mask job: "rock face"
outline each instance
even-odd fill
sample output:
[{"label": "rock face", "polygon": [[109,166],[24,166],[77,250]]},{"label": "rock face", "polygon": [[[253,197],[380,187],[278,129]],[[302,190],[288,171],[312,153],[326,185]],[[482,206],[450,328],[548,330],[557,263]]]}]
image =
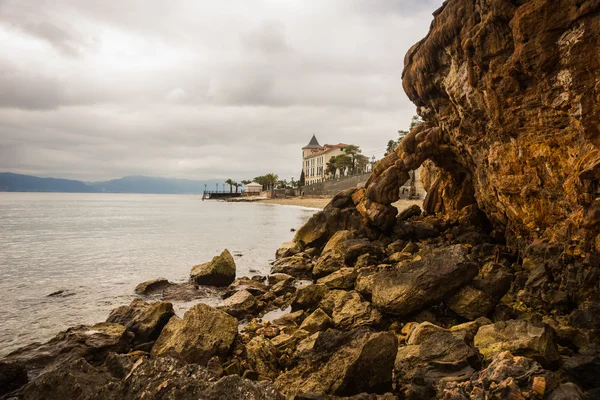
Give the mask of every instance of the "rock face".
[{"label": "rock face", "polygon": [[478,274],[478,266],[467,259],[467,250],[458,244],[450,247],[435,251],[419,260],[408,264],[398,269],[380,272],[375,276],[372,295],[373,303],[380,311],[390,314],[402,316],[418,310],[428,305],[432,305],[442,300],[445,296],[454,292],[471,281]]},{"label": "rock face", "polygon": [[200,285],[217,286],[227,286],[235,280],[236,266],[233,257],[226,248],[219,256],[215,256],[210,262],[194,266],[191,271],[191,280]]},{"label": "rock face", "polygon": [[23,364],[18,363],[14,362],[6,362],[0,361],[0,397],[15,390],[27,383],[28,379],[27,372]]},{"label": "rock face", "polygon": [[188,310],[182,319],[175,316],[171,318],[169,322],[163,329],[152,349],[152,355],[162,355],[175,354],[190,363],[196,363],[204,365],[214,356],[225,355],[230,349],[237,334],[237,320],[224,312],[201,303]]}]

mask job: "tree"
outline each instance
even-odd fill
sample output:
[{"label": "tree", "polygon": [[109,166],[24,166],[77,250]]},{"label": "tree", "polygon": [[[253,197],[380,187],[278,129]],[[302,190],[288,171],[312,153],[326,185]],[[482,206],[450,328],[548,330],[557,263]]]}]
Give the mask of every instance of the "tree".
[{"label": "tree", "polygon": [[247,185],[251,183],[253,181],[249,180],[243,180],[240,182],[244,185]]},{"label": "tree", "polygon": [[423,121],[420,116],[414,114],[411,120],[410,126],[410,130],[411,130]]},{"label": "tree", "polygon": [[270,173],[265,175],[266,180],[268,187],[270,187],[272,189],[279,179],[278,175],[273,173]]},{"label": "tree", "polygon": [[352,167],[353,163],[353,159],[349,156],[345,154],[340,154],[342,155],[337,156],[335,162],[335,167],[340,170],[340,176],[344,176],[347,169],[353,168]]},{"label": "tree", "polygon": [[234,185],[236,189],[236,193],[238,193],[239,186],[241,186],[241,183],[235,182],[233,182],[233,186]]},{"label": "tree", "polygon": [[359,147],[355,145],[349,145],[345,147],[344,147],[343,151],[345,155],[349,156],[351,159],[351,164],[350,168],[351,172],[354,172],[356,155],[360,153],[361,153],[361,151]]},{"label": "tree", "polygon": [[361,173],[367,172],[366,171],[366,169],[369,163],[369,159],[368,157],[361,154],[357,154],[356,157],[356,162],[355,169],[356,167],[356,172]]},{"label": "tree", "polygon": [[233,187],[235,183],[232,179],[228,179],[224,182],[230,186],[230,193],[232,193],[232,187]]},{"label": "tree", "polygon": [[305,186],[305,174],[303,169],[300,175],[299,184],[300,188],[301,187]]},{"label": "tree", "polygon": [[335,177],[337,171],[337,167],[335,165],[336,160],[336,156],[332,156],[329,160],[326,165],[326,170],[329,176],[330,175],[331,175]]},{"label": "tree", "polygon": [[393,140],[389,140],[387,146],[386,150],[385,155],[386,156],[394,152],[395,149],[398,143],[397,142]]}]

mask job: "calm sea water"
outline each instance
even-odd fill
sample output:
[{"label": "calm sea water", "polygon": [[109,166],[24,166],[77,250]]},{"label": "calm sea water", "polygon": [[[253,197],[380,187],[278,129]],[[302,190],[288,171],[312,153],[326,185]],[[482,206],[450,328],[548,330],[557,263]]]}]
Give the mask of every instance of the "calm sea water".
[{"label": "calm sea water", "polygon": [[[225,248],[242,255],[236,258],[238,276],[261,274],[268,274],[275,251],[282,242],[291,240],[293,234],[290,229],[299,227],[316,211],[304,208],[263,204],[204,201],[193,195],[69,194],[23,193],[0,193],[0,328],[0,356],[33,341],[47,340],[60,331],[77,324],[103,322],[112,308],[131,302],[136,284],[160,276],[176,282],[186,281],[192,266],[209,260]],[[72,295],[65,297],[50,297],[46,295],[59,290]]]}]

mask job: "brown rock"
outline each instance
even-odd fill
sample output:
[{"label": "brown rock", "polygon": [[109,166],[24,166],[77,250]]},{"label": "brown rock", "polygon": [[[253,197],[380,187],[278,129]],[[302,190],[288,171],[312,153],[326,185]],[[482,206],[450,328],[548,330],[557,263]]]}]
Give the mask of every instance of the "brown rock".
[{"label": "brown rock", "polygon": [[168,323],[169,319],[175,314],[171,303],[161,302],[147,303],[140,299],[134,299],[129,306],[122,306],[112,311],[106,321],[109,323],[115,323],[123,325],[128,330],[135,334],[134,342],[141,343],[156,340],[164,326]]},{"label": "brown rock", "polygon": [[330,289],[340,289],[349,290],[353,288],[357,275],[357,271],[353,268],[343,268],[339,270],[318,280],[317,283],[322,284],[326,286]]},{"label": "brown rock", "polygon": [[226,248],[219,256],[215,256],[210,262],[194,266],[191,271],[191,280],[199,285],[218,286],[226,286],[230,284],[235,280],[236,270],[235,262],[230,252]]}]

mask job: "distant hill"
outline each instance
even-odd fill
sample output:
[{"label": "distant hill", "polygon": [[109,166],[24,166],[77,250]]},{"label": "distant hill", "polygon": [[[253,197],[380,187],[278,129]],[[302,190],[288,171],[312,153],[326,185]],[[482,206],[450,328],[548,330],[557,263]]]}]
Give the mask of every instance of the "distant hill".
[{"label": "distant hill", "polygon": [[0,173],[0,192],[59,192],[82,193],[135,193],[158,194],[198,194],[203,192],[206,184],[208,190],[215,190],[215,184],[222,185],[223,180],[215,179],[202,181],[140,176],[129,176],[117,179],[99,182],[85,182],[74,180],[51,178],[43,178],[27,175],[8,173]]}]

